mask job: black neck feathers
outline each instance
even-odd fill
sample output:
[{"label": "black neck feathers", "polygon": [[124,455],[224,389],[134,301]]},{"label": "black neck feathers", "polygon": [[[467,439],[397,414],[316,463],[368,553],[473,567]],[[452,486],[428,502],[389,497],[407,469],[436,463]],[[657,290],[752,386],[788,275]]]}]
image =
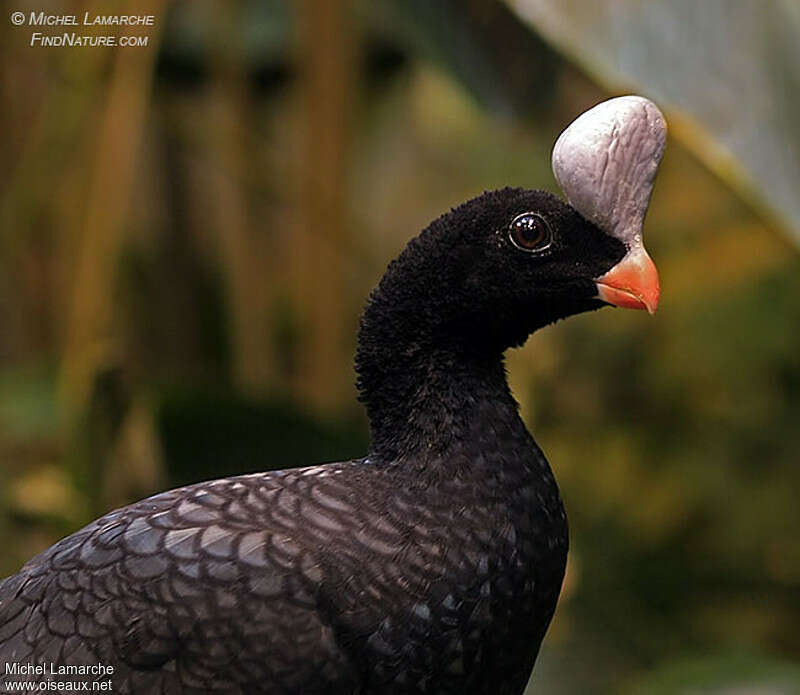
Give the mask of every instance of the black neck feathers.
[{"label": "black neck feathers", "polygon": [[[503,363],[504,349],[522,344],[534,330],[564,317],[601,306],[594,280],[621,259],[627,251],[622,243],[601,232],[551,193],[509,188],[482,194],[443,215],[416,237],[390,266],[370,298],[362,318],[356,360],[359,390],[371,423],[374,453],[387,461],[413,457],[422,461],[429,452],[442,452],[456,445],[459,439],[481,442],[492,428],[525,432],[506,382]],[[526,239],[515,238],[519,219],[529,220]]]},{"label": "black neck feathers", "polygon": [[388,462],[406,458],[422,461],[445,457],[464,441],[485,441],[488,432],[516,432],[521,436],[527,436],[507,384],[502,349],[465,320],[450,300],[446,289],[458,285],[447,273],[459,272],[434,254],[421,255],[424,241],[417,240],[393,263],[370,298],[361,321],[356,359],[360,396],[369,416],[372,438],[372,455]]}]

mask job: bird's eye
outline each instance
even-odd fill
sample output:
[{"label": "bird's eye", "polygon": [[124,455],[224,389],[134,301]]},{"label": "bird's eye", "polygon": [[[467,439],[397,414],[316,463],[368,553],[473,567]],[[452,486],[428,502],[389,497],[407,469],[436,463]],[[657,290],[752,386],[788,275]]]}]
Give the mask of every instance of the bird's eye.
[{"label": "bird's eye", "polygon": [[509,237],[514,246],[523,251],[529,252],[540,251],[550,245],[552,239],[550,227],[544,218],[536,213],[528,212],[516,216],[509,226]]}]

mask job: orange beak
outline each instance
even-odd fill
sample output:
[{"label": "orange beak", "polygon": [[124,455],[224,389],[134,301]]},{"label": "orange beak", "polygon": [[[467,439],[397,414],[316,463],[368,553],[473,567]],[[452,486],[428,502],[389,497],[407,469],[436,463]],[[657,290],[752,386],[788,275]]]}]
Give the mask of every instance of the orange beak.
[{"label": "orange beak", "polygon": [[628,252],[624,258],[615,266],[602,276],[595,280],[598,292],[598,297],[603,301],[616,306],[635,309],[646,309],[651,315],[656,311],[660,294],[659,276],[655,265],[643,247],[639,245]]}]

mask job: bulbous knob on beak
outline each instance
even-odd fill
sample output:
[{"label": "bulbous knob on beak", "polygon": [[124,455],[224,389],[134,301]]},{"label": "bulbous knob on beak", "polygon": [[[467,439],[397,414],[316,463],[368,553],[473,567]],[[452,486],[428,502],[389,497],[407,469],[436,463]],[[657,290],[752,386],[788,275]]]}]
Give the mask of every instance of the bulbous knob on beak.
[{"label": "bulbous knob on beak", "polygon": [[585,218],[626,245],[628,252],[620,262],[596,281],[600,299],[614,305],[648,310],[652,315],[657,306],[660,292],[658,273],[642,243],[642,228],[657,172],[666,144],[666,123],[659,109],[649,100],[636,96],[624,96],[605,101],[582,114],[560,135],[553,149],[552,163],[554,175],[571,205]]}]

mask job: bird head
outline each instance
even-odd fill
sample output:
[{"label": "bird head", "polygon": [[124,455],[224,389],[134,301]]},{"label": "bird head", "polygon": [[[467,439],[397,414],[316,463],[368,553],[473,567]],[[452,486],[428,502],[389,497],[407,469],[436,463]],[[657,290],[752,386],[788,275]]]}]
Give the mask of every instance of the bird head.
[{"label": "bird head", "polygon": [[666,125],[656,106],[642,97],[620,97],[602,103],[577,118],[560,136],[553,150],[553,171],[569,202],[545,191],[510,188],[485,193],[444,214],[420,234],[388,269],[367,313],[393,314],[373,323],[394,327],[392,341],[401,332],[430,342],[494,352],[523,343],[532,331],[561,318],[609,304],[654,312],[659,298],[659,274],[643,247],[641,231],[656,171],[665,147]]}]

